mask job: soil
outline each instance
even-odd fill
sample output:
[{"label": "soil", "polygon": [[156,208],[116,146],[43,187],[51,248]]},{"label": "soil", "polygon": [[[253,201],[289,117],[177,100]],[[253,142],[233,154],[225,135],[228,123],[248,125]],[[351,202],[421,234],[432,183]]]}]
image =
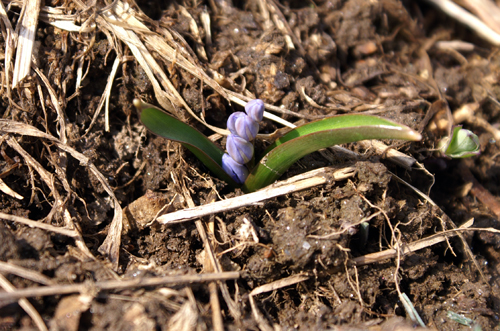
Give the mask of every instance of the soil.
[{"label": "soil", "polygon": [[[138,17],[153,34],[174,40],[180,57],[189,55],[194,64],[226,88],[293,112],[276,114],[292,123],[347,113],[374,114],[409,126],[423,134],[421,142],[383,141],[418,161],[408,170],[368,146],[354,143],[344,146],[359,155],[354,158],[329,150],[313,153],[290,168],[282,180],[321,167],[355,167],[355,176],[266,200],[261,203],[174,225],[159,225],[154,216],[245,194],[215,177],[197,158],[180,144],[155,136],[142,126],[132,102],[135,97],[160,106],[154,85],[129,47],[106,30],[97,18],[112,2],[79,2],[47,0],[42,8],[57,7],[65,14],[76,14],[76,24],[97,24],[93,31],[81,33],[62,30],[41,19],[37,25],[35,49],[36,68],[47,78],[51,91],[34,70],[9,93],[6,69],[2,60],[2,119],[33,126],[55,140],[0,126],[0,179],[23,199],[0,193],[0,262],[38,272],[35,278],[1,269],[1,273],[16,289],[168,276],[180,276],[213,272],[203,237],[205,230],[223,272],[239,271],[238,280],[103,290],[96,289],[28,298],[50,330],[220,330],[219,313],[225,330],[405,330],[419,326],[402,301],[405,294],[427,328],[441,330],[500,329],[500,255],[499,224],[500,168],[500,142],[493,136],[500,125],[500,53],[473,33],[425,2],[390,0],[275,1],[129,2]],[[193,112],[211,125],[224,129],[228,115],[241,109],[175,61],[169,62],[155,49],[149,51]],[[454,122],[451,114],[468,105],[476,112],[460,125],[478,134],[482,154],[468,159],[448,159],[434,150]],[[365,263],[361,258],[390,249],[409,247],[413,243],[472,220],[481,231],[469,231],[415,251]],[[16,300],[2,300],[0,291],[0,330],[36,330],[35,322]],[[188,113],[183,105],[172,103],[167,110],[223,145],[223,139]],[[109,99],[109,131],[103,113],[96,114],[115,60],[120,61]],[[23,224],[5,214],[79,232],[82,240],[43,228]],[[476,45],[468,51],[438,48],[437,41],[459,40]],[[112,236],[119,241],[104,242],[112,235],[117,204],[123,208],[123,229]],[[19,24],[20,6],[12,2],[7,14],[14,28]],[[283,126],[265,119],[259,132],[269,134]],[[202,15],[210,16],[210,39],[203,24]],[[251,291],[274,282],[275,287],[256,294]],[[2,26],[2,52],[6,51],[5,22]],[[57,140],[83,156],[60,149]],[[258,140],[256,150],[263,151],[269,142]],[[62,141],[61,120],[66,126],[67,141]],[[78,89],[78,69],[85,73]]]}]

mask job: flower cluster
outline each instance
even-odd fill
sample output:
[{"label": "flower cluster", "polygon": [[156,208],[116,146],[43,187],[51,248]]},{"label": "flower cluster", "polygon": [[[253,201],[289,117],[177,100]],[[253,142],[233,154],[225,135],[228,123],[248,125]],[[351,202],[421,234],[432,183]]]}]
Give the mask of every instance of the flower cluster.
[{"label": "flower cluster", "polygon": [[226,148],[227,152],[222,156],[222,166],[225,172],[231,176],[236,182],[240,184],[244,183],[249,173],[245,164],[252,159],[254,151],[254,147],[252,142],[255,138],[259,129],[259,122],[263,119],[264,107],[263,100],[256,99],[249,102],[245,105],[245,110],[246,114],[242,112],[236,112],[230,115],[226,124],[231,134],[227,137]]}]

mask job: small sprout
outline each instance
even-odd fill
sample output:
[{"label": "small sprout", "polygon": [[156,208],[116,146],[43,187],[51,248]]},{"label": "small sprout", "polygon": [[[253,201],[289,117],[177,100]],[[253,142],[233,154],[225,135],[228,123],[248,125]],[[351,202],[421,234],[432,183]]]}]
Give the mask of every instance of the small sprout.
[{"label": "small sprout", "polygon": [[259,99],[255,99],[250,101],[245,105],[245,110],[249,117],[253,119],[256,123],[262,121],[264,112],[264,102]]},{"label": "small sprout", "polygon": [[233,160],[234,159],[228,155],[230,154],[225,153],[222,157],[222,167],[226,173],[230,175],[233,180],[239,184],[243,184],[248,176],[249,172],[245,165],[240,164]]},{"label": "small sprout", "polygon": [[447,311],[447,318],[458,323],[469,327],[473,325],[474,323],[475,322],[471,319],[464,316],[465,315],[458,314],[452,311]]},{"label": "small sprout", "polygon": [[253,156],[254,150],[253,144],[243,138],[238,136],[234,134],[230,134],[227,138],[226,147],[228,154],[238,163],[242,165],[245,164],[251,160]]},{"label": "small sprout", "polygon": [[441,140],[439,144],[439,150],[445,155],[452,158],[464,158],[474,156],[480,154],[480,144],[477,135],[468,130],[464,129],[460,126],[456,126],[458,127],[454,127],[451,138],[447,137]]},{"label": "small sprout", "polygon": [[231,114],[227,122],[227,127],[231,133],[236,135],[248,141],[252,141],[256,136],[258,132],[259,128],[259,124],[249,117],[249,116],[242,112],[236,112]]}]

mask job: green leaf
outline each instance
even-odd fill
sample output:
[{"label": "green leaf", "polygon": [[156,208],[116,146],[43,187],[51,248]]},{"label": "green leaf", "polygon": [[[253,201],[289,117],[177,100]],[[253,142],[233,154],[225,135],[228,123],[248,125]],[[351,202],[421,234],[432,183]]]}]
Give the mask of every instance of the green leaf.
[{"label": "green leaf", "polygon": [[238,186],[236,182],[222,169],[222,156],[224,152],[204,135],[192,127],[151,105],[142,102],[136,99],[133,103],[140,112],[140,118],[142,123],[152,132],[162,137],[179,142],[188,149],[206,166],[217,176],[234,187]]},{"label": "green leaf", "polygon": [[253,169],[243,186],[243,190],[253,192],[274,182],[293,164],[301,158],[317,150],[338,144],[343,144],[368,139],[387,139],[420,140],[422,135],[408,127],[376,116],[356,115],[344,115],[332,117],[312,122],[296,128],[277,140],[267,149],[259,163]]}]

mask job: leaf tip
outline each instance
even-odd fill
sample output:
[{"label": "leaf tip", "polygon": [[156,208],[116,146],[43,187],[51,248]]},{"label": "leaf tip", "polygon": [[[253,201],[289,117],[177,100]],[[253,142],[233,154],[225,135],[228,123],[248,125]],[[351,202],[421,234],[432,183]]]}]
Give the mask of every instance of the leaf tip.
[{"label": "leaf tip", "polygon": [[141,111],[144,104],[141,100],[136,98],[136,99],[133,100],[133,105],[138,109],[136,110]]},{"label": "leaf tip", "polygon": [[415,141],[420,141],[422,138],[422,134],[414,130],[410,130],[408,133],[410,140]]}]

